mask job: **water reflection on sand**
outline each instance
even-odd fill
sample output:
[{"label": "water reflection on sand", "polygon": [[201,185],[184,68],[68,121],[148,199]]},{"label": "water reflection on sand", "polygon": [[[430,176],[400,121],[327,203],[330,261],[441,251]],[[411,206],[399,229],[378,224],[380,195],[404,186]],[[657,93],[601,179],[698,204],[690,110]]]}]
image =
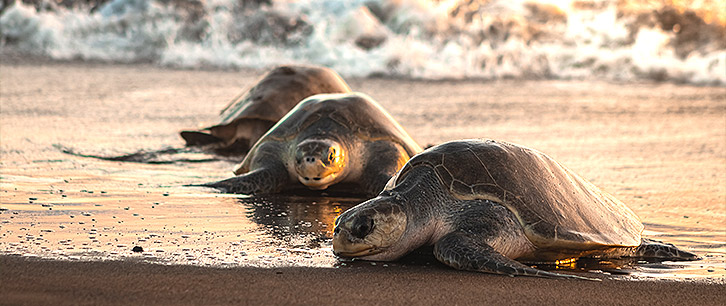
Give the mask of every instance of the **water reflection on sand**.
[{"label": "water reflection on sand", "polygon": [[317,197],[246,197],[238,198],[224,195],[191,193],[201,188],[167,188],[163,191],[152,187],[144,193],[143,200],[121,190],[78,189],[72,182],[62,182],[51,190],[31,192],[24,188],[32,188],[34,180],[26,181],[16,178],[11,183],[6,175],[3,179],[3,190],[14,190],[13,194],[5,193],[2,200],[0,254],[76,260],[101,260],[140,259],[162,263],[210,265],[279,266],[299,265],[331,267],[336,261],[332,254],[330,243],[334,219],[342,211],[358,203],[360,199]]},{"label": "water reflection on sand", "polygon": [[[137,186],[144,195],[142,200],[120,188],[83,189],[71,181],[53,181],[54,185],[49,190],[32,190],[40,178],[25,178],[17,176],[2,176],[3,191],[14,190],[12,194],[4,193],[1,215],[0,254],[67,260],[141,260],[169,264],[185,264],[215,266],[248,266],[269,267],[294,266],[336,267],[340,268],[373,265],[367,262],[343,260],[334,257],[330,248],[335,217],[364,199],[323,195],[242,197],[211,193],[209,189],[173,187],[164,188]],[[705,256],[703,261],[651,263],[628,260],[582,260],[560,265],[538,264],[543,269],[562,269],[581,272],[601,273],[630,278],[650,277],[683,279],[708,277],[718,279],[723,273],[724,246],[703,241],[688,246]],[[439,265],[428,251],[424,249],[395,263],[378,263],[382,265]]]},{"label": "water reflection on sand", "polygon": [[263,226],[269,231],[274,238],[285,241],[293,240],[305,236],[310,236],[312,240],[316,241],[318,246],[322,242],[332,239],[335,218],[349,208],[364,200],[359,198],[315,197],[285,196],[260,196],[260,197],[239,198],[240,203],[248,207],[248,218],[254,222]]}]

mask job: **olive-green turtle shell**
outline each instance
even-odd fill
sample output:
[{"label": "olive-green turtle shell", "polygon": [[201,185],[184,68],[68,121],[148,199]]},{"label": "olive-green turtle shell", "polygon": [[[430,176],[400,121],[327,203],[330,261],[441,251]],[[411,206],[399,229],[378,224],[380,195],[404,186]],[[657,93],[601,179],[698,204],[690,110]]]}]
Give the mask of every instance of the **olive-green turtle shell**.
[{"label": "olive-green turtle shell", "polygon": [[239,98],[234,100],[221,111],[220,118],[220,123],[216,126],[231,125],[240,120],[251,119],[257,119],[276,122],[299,102],[312,95],[324,93],[345,93],[351,91],[346,83],[337,73],[330,69],[322,67],[304,66],[280,66],[265,74],[255,85]]},{"label": "olive-green turtle shell", "polygon": [[[287,142],[296,140],[312,134],[321,135],[327,134],[337,138],[345,138],[345,135],[335,135],[345,133],[365,142],[369,142],[383,140],[398,143],[411,156],[421,152],[421,148],[397,122],[380,105],[367,95],[360,93],[351,93],[347,94],[321,94],[310,97],[302,101],[265,134],[260,139],[251,149],[249,153],[235,171],[237,175],[247,172],[258,147],[269,141]],[[310,125],[323,123],[324,129],[311,130]]]},{"label": "olive-green turtle shell", "polygon": [[636,246],[640,244],[643,226],[634,212],[621,202],[541,152],[514,144],[489,140],[466,140],[446,143],[431,148],[414,157],[392,178],[386,189],[390,189],[406,178],[411,169],[418,167],[429,167],[433,169],[443,187],[455,198],[465,200],[479,199],[492,201],[502,204],[514,213],[523,227],[528,238],[537,248],[550,248],[591,249],[598,246]]}]

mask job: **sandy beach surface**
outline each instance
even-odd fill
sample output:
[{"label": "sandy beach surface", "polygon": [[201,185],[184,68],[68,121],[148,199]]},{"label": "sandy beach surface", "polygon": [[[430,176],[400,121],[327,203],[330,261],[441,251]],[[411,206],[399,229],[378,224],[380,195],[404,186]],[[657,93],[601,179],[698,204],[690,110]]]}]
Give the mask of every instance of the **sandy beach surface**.
[{"label": "sandy beach surface", "polygon": [[12,257],[0,257],[3,268],[0,274],[2,300],[0,304],[16,305],[29,304],[76,305],[121,304],[211,305],[220,304],[279,305],[544,305],[724,305],[723,285],[688,282],[660,281],[626,281],[608,280],[597,282],[516,278],[457,271],[442,266],[430,267],[413,266],[397,267],[368,266],[340,269],[293,267],[269,269],[261,268],[207,268],[192,266],[164,266],[131,261],[109,262],[78,262],[29,260]]},{"label": "sandy beach surface", "polygon": [[[372,95],[423,146],[461,138],[490,138],[518,143],[541,150],[624,202],[642,218],[646,237],[667,241],[698,254],[703,260],[693,262],[635,263],[600,262],[559,268],[565,272],[601,278],[602,282],[572,281],[499,276],[456,271],[425,257],[393,263],[343,262],[332,255],[330,239],[334,217],[361,200],[322,194],[291,197],[236,197],[181,185],[230,178],[234,160],[196,163],[145,164],[113,162],[62,154],[59,145],[86,153],[110,155],[184,145],[177,131],[209,125],[227,102],[253,83],[261,71],[207,71],[173,70],[151,66],[53,62],[37,59],[6,57],[0,64],[0,297],[0,304],[230,304],[650,304],[725,305],[726,266],[726,88],[659,83],[623,84],[591,81],[509,80],[424,81],[393,79],[347,79],[352,89]],[[190,159],[205,159],[207,155],[191,154]]]}]

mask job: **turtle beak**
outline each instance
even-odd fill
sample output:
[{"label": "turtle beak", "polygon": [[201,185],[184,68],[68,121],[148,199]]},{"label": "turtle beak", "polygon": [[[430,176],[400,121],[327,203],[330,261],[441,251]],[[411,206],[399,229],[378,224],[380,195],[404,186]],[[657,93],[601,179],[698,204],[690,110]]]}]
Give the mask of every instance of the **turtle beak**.
[{"label": "turtle beak", "polygon": [[379,253],[383,250],[377,246],[366,241],[366,237],[372,232],[374,221],[368,214],[356,214],[355,211],[348,211],[339,217],[334,231],[333,242],[333,250],[334,254],[344,257],[361,257]]},{"label": "turtle beak", "polygon": [[339,174],[330,169],[319,159],[310,159],[308,160],[302,160],[297,163],[296,170],[299,182],[311,189],[316,190],[323,190],[334,183]]},{"label": "turtle beak", "polygon": [[336,227],[333,239],[333,252],[336,256],[352,258],[376,254],[380,252],[380,250],[372,246],[355,241],[360,240],[353,237],[347,229],[340,229],[340,227]]},{"label": "turtle beak", "polygon": [[324,190],[328,187],[333,184],[338,174],[332,173],[334,174],[330,174],[323,176],[302,176],[298,175],[299,182],[313,190]]}]

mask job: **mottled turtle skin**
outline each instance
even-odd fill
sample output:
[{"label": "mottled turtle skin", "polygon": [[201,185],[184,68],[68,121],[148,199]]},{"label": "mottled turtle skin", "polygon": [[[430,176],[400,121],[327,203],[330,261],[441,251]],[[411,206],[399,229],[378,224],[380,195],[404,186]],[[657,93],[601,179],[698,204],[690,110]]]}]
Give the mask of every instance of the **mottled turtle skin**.
[{"label": "mottled turtle skin", "polygon": [[269,194],[299,188],[323,190],[333,186],[334,191],[370,196],[378,194],[389,180],[412,156],[421,151],[420,147],[392,117],[373,99],[361,93],[323,94],[310,97],[302,101],[263,136],[250,150],[246,157],[233,173],[240,176],[206,185],[232,193],[251,194]]},{"label": "mottled turtle skin", "polygon": [[351,90],[344,80],[335,72],[329,68],[310,66],[280,66],[266,73],[250,90],[236,98],[222,110],[219,124],[204,129],[200,131],[182,131],[181,136],[185,139],[187,146],[200,146],[220,153],[237,154],[245,154],[255,142],[298,103],[309,96],[325,93],[347,93]]},{"label": "mottled turtle skin", "polygon": [[465,140],[445,143],[428,149],[412,158],[391,180],[379,195],[344,212],[336,221],[333,243],[334,253],[340,256],[382,261],[396,260],[420,246],[433,245],[436,259],[456,269],[511,275],[523,275],[560,278],[583,278],[578,276],[542,271],[518,262],[551,262],[582,257],[642,257],[666,260],[695,260],[697,256],[668,244],[640,237],[643,226],[636,215],[624,204],[541,152],[518,145],[496,141]]}]

